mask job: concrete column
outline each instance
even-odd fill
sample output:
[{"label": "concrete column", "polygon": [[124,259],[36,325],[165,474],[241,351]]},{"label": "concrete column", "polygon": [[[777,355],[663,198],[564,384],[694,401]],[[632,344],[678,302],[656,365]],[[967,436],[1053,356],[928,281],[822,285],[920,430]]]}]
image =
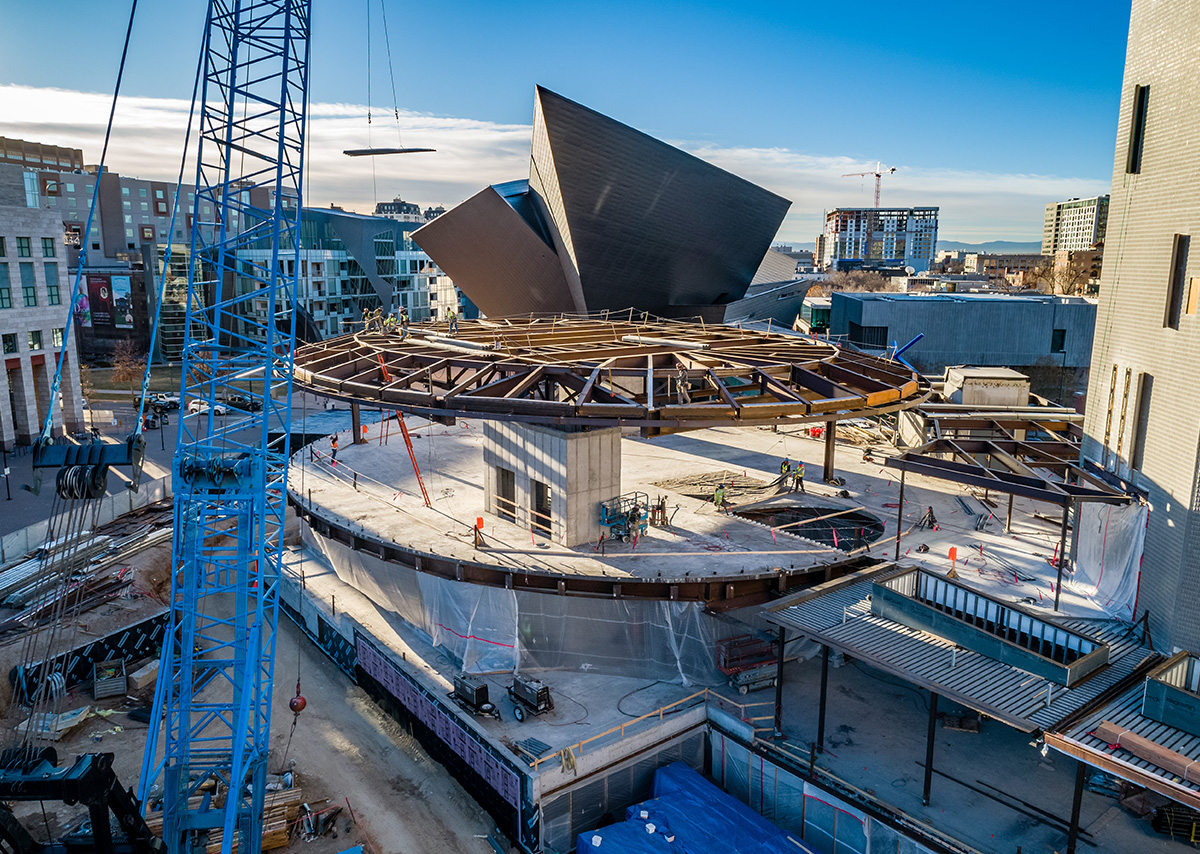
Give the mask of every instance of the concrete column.
[{"label": "concrete column", "polygon": [[[61,421],[66,432],[76,432],[87,428],[82,402],[82,393],[80,387],[80,373],[76,345],[76,336],[73,335],[67,345],[67,354],[64,362],[61,389],[62,400],[61,409]],[[57,352],[53,355],[57,360]]]},{"label": "concrete column", "polygon": [[22,351],[19,357],[19,367],[9,374],[13,398],[15,429],[17,442],[31,443],[40,430],[37,411],[34,378],[28,352],[24,350],[25,342],[20,342]]},{"label": "concrete column", "polygon": [[7,452],[12,449],[15,439],[15,435],[12,408],[10,402],[9,374],[7,369],[0,371],[0,444]]},{"label": "concrete column", "polygon": [[[46,360],[43,364],[32,366],[34,385],[36,392],[39,428],[46,415],[50,411],[52,400],[52,387],[53,377],[57,367],[52,361],[52,352],[46,351]],[[55,405],[52,417],[51,435],[62,435],[62,414],[59,408]],[[50,330],[43,330],[43,343],[47,342],[47,336]]]}]

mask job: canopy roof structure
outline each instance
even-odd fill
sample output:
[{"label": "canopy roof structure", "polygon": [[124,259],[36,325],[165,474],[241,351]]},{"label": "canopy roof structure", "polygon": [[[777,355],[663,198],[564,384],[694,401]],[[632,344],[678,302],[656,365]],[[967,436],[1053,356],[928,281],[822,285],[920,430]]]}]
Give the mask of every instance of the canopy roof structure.
[{"label": "canopy roof structure", "polygon": [[453,338],[440,327],[415,327],[404,341],[396,334],[360,333],[305,346],[295,353],[295,382],[314,393],[384,409],[399,409],[432,418],[473,417],[577,427],[628,426],[650,435],[722,425],[768,424],[786,418],[803,422],[828,422],[908,408],[926,400],[931,390],[920,376],[901,364],[793,335],[659,319],[629,311],[614,315],[560,315],[461,321]]},{"label": "canopy roof structure", "polygon": [[[1072,456],[1078,453],[1078,444],[1060,439],[1038,441],[1006,439],[941,438],[909,452],[887,459],[886,466],[1011,495],[1018,495],[1061,506],[1080,500],[1126,503],[1133,499],[1126,493],[1078,464]],[[993,421],[979,429],[1000,430],[1000,422]],[[1062,480],[1052,479],[1046,474],[1057,474]]]}]

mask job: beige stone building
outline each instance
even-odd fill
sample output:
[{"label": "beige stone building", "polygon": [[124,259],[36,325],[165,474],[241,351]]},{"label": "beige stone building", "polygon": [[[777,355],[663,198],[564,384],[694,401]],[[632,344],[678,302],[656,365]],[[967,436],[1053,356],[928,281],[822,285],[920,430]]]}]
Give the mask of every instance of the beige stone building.
[{"label": "beige stone building", "polygon": [[[0,203],[0,339],[5,365],[0,385],[0,442],[6,450],[17,444],[28,444],[38,435],[51,399],[51,386],[64,341],[71,284],[61,217],[55,212]],[[73,340],[68,340],[61,390],[61,405],[54,409],[55,434],[84,429],[83,402],[79,386],[79,367]],[[10,201],[1,195],[0,202]]]}]

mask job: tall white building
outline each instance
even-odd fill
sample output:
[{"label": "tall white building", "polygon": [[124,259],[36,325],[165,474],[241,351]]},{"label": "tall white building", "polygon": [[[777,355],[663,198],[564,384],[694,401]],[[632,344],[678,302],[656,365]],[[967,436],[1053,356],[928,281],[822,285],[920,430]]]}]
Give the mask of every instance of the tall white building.
[{"label": "tall white building", "polygon": [[1042,245],[1042,255],[1051,255],[1061,250],[1073,251],[1086,250],[1104,241],[1106,229],[1110,195],[1081,199],[1073,199],[1063,202],[1048,204],[1045,209]]},{"label": "tall white building", "polygon": [[816,265],[821,269],[834,270],[844,267],[911,267],[916,272],[925,272],[933,265],[937,239],[938,207],[922,207],[918,208],[836,208],[826,214],[824,231],[817,243],[819,254]]}]

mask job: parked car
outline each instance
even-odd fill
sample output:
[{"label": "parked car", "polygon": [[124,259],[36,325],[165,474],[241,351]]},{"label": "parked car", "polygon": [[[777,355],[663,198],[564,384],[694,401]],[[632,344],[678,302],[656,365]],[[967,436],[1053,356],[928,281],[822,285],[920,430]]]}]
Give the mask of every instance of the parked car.
[{"label": "parked car", "polygon": [[[199,399],[193,399],[188,406],[189,413],[200,413],[208,410],[208,406],[207,402]],[[218,416],[226,415],[228,409],[224,404],[218,403],[212,407],[214,414]]]},{"label": "parked car", "polygon": [[239,394],[227,396],[224,401],[230,406],[239,409],[252,412],[258,411],[262,409],[262,404],[260,400],[244,395]]},{"label": "parked car", "polygon": [[180,399],[178,395],[172,394],[158,393],[151,396],[151,400],[154,404],[169,409],[178,409],[180,406]]}]

